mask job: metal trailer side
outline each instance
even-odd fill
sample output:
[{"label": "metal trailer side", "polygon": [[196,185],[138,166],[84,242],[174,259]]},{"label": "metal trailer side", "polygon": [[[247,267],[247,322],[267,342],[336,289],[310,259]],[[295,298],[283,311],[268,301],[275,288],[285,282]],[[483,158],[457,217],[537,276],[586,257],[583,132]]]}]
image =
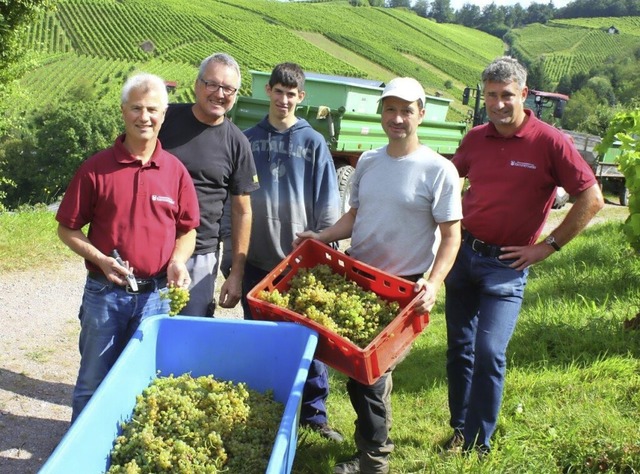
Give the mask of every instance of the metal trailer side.
[{"label": "metal trailer side", "polygon": [[626,186],[625,177],[619,169],[617,162],[617,158],[620,153],[619,146],[621,142],[614,142],[613,146],[603,155],[594,148],[602,142],[601,137],[585,133],[572,131],[563,130],[563,132],[570,136],[581,155],[591,167],[601,186],[608,184],[613,187],[613,192],[617,195],[622,206],[628,206],[629,192]]}]

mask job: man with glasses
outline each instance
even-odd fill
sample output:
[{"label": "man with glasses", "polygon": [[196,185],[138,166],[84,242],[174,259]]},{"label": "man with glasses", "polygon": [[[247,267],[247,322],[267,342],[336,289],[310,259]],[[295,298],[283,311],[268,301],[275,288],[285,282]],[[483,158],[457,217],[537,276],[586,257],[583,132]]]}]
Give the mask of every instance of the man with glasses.
[{"label": "man with glasses", "polygon": [[231,210],[233,252],[231,272],[220,290],[219,305],[225,308],[232,308],[240,301],[245,260],[248,249],[252,219],[249,193],[259,188],[250,143],[237,126],[228,120],[225,115],[234,105],[241,82],[240,68],[232,57],[223,53],[217,53],[203,59],[194,85],[195,103],[170,104],[159,138],[164,148],[179,158],[186,166],[195,184],[201,211],[201,223],[197,230],[196,248],[187,266],[192,279],[189,302],[181,314],[197,316],[213,316],[215,309],[214,292],[219,263],[220,221],[225,201],[230,198]]}]

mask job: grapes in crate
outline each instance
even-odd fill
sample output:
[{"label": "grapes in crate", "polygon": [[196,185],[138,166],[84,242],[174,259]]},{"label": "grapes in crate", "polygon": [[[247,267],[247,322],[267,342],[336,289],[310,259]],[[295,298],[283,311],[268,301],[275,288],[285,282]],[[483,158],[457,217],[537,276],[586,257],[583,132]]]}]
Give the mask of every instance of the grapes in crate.
[{"label": "grapes in crate", "polygon": [[181,287],[171,284],[167,287],[167,291],[161,293],[161,299],[169,299],[169,303],[170,307],[169,312],[169,316],[174,316],[178,314],[186,305],[190,298],[189,289]]},{"label": "grapes in crate", "polygon": [[216,380],[212,375],[193,378],[189,373],[176,377],[158,377],[138,396],[131,421],[123,425],[122,435],[117,438],[111,454],[111,466],[107,474],[176,472],[203,473],[215,472],[236,473],[265,473],[274,441],[272,433],[277,432],[284,407],[274,400],[271,391],[264,394],[248,389],[244,383],[235,384],[231,382]]},{"label": "grapes in crate", "polygon": [[277,289],[270,292],[263,290],[256,296],[262,300],[305,316],[364,349],[398,314],[400,309],[398,302],[388,302],[381,298],[374,292],[366,290],[347,278],[332,271],[331,267],[324,263],[311,268],[302,268],[291,278],[289,291],[282,293]]}]

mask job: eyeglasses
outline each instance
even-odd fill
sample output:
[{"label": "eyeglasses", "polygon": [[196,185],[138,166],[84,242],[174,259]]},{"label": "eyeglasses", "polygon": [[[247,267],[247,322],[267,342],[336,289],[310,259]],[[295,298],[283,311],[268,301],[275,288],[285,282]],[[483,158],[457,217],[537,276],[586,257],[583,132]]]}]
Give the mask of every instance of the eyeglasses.
[{"label": "eyeglasses", "polygon": [[216,92],[221,89],[222,89],[224,96],[230,96],[236,93],[238,89],[229,86],[225,86],[212,81],[208,81],[201,78],[199,79],[204,85],[207,91],[212,92]]}]

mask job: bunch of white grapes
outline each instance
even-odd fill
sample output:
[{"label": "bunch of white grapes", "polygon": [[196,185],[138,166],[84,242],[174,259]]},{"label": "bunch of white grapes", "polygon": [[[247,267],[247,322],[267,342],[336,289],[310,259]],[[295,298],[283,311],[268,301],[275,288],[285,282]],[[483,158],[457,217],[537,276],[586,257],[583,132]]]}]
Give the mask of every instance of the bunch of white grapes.
[{"label": "bunch of white grapes", "polygon": [[169,284],[166,291],[160,294],[161,299],[168,299],[170,307],[169,312],[169,316],[174,316],[178,314],[186,305],[190,298],[190,294],[188,288],[184,288],[173,284]]},{"label": "bunch of white grapes", "polygon": [[219,381],[210,375],[193,378],[189,373],[176,377],[158,377],[138,396],[131,421],[124,423],[122,435],[118,437],[111,453],[111,465],[108,474],[177,473],[205,474],[221,472],[242,474],[265,473],[283,412],[283,406],[274,400],[271,391],[264,394],[248,389],[245,384]]},{"label": "bunch of white grapes", "polygon": [[398,302],[389,302],[379,297],[372,291],[365,290],[353,281],[332,271],[331,267],[324,263],[311,268],[302,268],[291,278],[289,291],[284,293],[275,290],[271,292],[264,290],[258,294],[258,298],[276,305],[304,315],[362,348],[366,347],[399,313],[400,308]]}]

